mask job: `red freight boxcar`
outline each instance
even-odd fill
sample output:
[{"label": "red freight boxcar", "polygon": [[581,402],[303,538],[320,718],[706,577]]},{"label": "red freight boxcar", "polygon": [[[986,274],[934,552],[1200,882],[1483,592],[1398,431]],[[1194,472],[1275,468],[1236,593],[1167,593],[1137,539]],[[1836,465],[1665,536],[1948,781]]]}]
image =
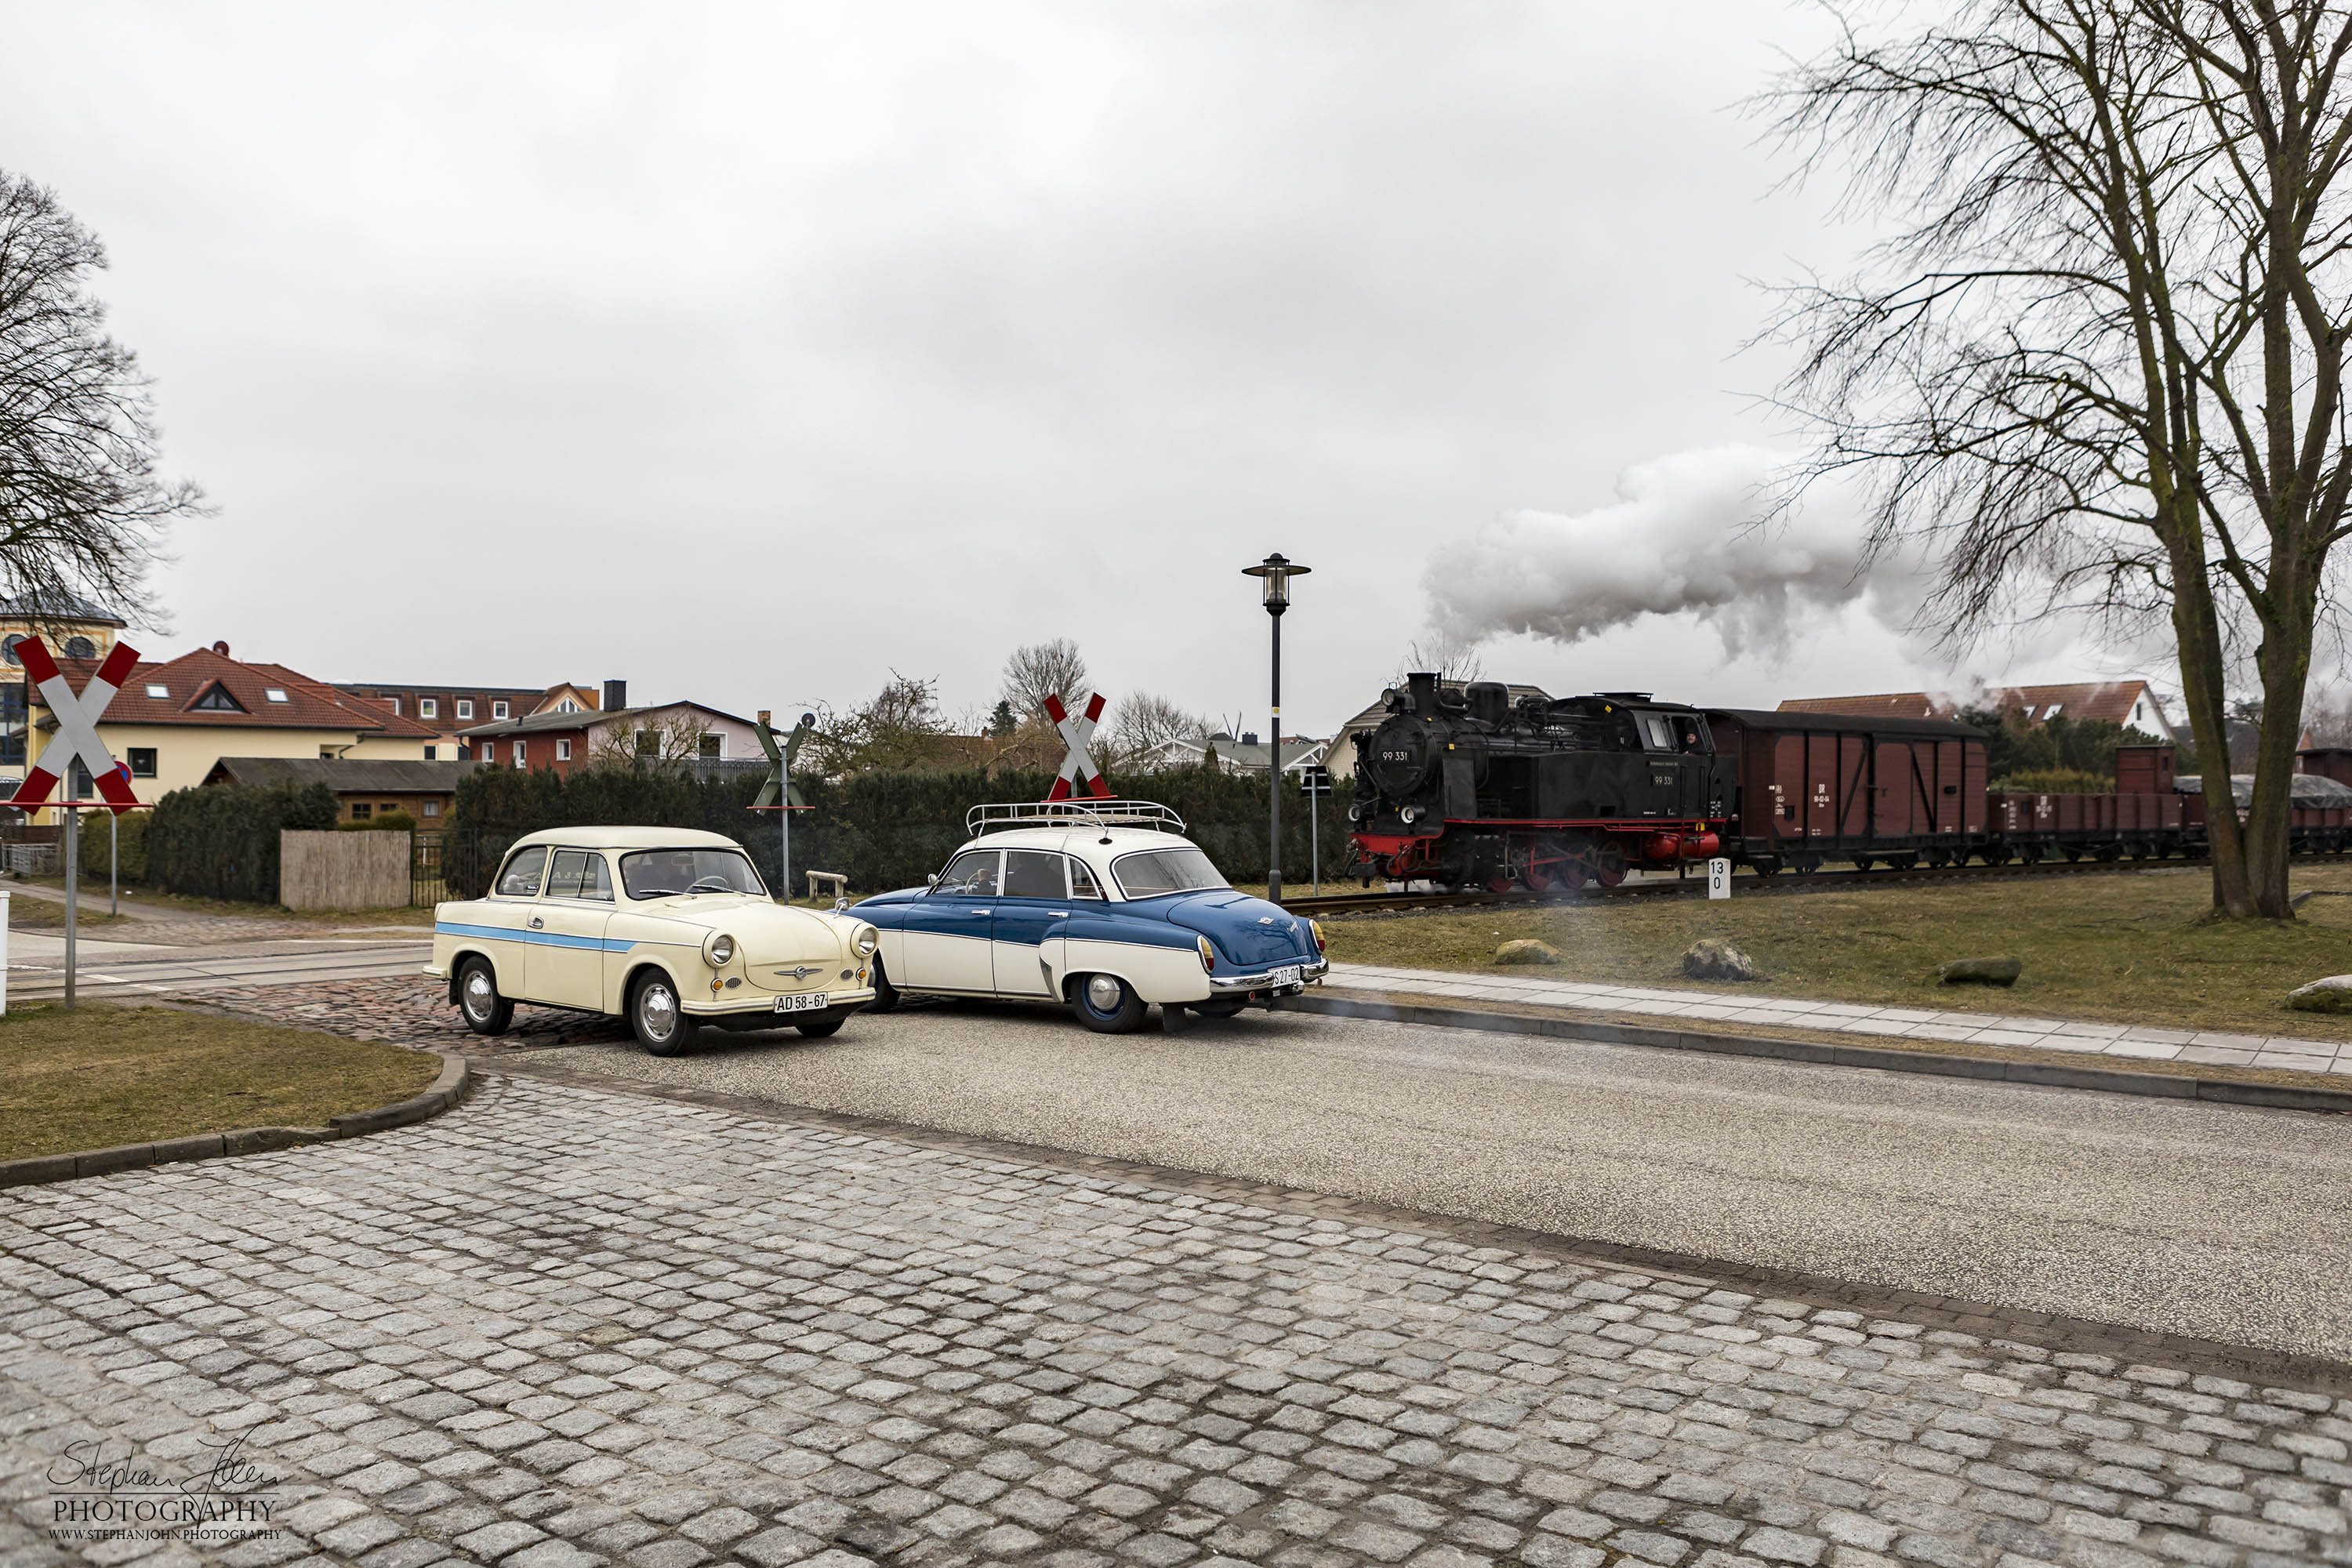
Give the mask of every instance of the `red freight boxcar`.
[{"label": "red freight boxcar", "polygon": [[1986,741],[1980,730],[1953,722],[1797,712],[1710,710],[1706,712],[1718,752],[1737,757],[1740,784],[1732,832],[1727,841],[1731,852],[1767,874],[1786,866],[1807,872],[1832,859],[1895,865],[1944,864],[1964,859],[1986,840]]}]

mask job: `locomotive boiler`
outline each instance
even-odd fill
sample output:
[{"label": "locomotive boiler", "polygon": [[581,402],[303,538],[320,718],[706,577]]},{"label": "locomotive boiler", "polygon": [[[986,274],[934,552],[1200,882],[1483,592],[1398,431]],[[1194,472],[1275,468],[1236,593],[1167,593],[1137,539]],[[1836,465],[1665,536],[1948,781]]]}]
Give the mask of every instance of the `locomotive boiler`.
[{"label": "locomotive boiler", "polygon": [[1716,854],[1733,805],[1737,778],[1732,759],[1718,755],[1706,716],[1696,709],[1628,691],[1559,699],[1512,695],[1502,683],[1480,681],[1452,690],[1434,673],[1416,673],[1384,695],[1387,717],[1361,741],[1349,816],[1360,870],[1394,879],[1427,879],[1443,885],[1544,889],[1618,884],[1633,867],[1668,867]]}]

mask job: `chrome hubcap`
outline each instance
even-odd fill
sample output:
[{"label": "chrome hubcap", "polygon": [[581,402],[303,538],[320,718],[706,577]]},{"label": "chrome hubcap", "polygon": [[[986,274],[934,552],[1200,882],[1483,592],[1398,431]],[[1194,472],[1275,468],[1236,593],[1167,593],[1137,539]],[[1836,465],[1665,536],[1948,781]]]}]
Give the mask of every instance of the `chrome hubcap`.
[{"label": "chrome hubcap", "polygon": [[492,1003],[493,988],[487,974],[478,969],[469,974],[465,984],[464,992],[468,1011],[478,1016],[486,1016]]},{"label": "chrome hubcap", "polygon": [[1123,997],[1123,985],[1116,977],[1097,974],[1090,977],[1087,983],[1086,991],[1087,1002],[1098,1011],[1107,1013],[1116,1010],[1121,1004]]},{"label": "chrome hubcap", "polygon": [[666,986],[649,985],[643,994],[640,1010],[648,1033],[666,1039],[675,1028],[677,1008],[676,998]]}]

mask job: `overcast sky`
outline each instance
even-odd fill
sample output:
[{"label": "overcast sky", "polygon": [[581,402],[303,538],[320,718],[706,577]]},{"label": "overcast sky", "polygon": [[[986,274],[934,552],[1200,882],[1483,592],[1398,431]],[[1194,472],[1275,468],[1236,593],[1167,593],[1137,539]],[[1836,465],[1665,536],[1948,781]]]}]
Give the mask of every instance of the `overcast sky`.
[{"label": "overcast sky", "polygon": [[[1370,700],[1432,613],[1423,572],[1513,512],[1580,513],[1612,503],[1623,470],[1699,448],[1784,442],[1749,402],[1777,377],[1771,356],[1738,353],[1766,307],[1750,280],[1843,263],[1858,239],[1799,195],[1736,104],[1822,31],[1811,10],[1769,0],[1481,4],[997,4],[983,5],[5,5],[0,163],[47,182],[110,246],[113,324],[153,374],[171,467],[206,487],[218,516],[184,528],[159,587],[174,626],[140,641],[163,655],[216,639],[323,679],[520,685],[624,677],[637,701],[691,696],[736,711],[856,700],[895,670],[940,678],[950,710],[984,709],[1013,644],[1071,636],[1113,698],[1141,688],[1263,726],[1266,622],[1238,568],[1277,548],[1314,567],[1286,625],[1289,727],[1321,733]],[[1568,689],[1638,687],[1713,702],[1949,681],[1856,602],[1796,637],[1727,658],[1711,625],[1655,614],[1575,645],[1510,636],[1486,648],[1488,674]],[[2073,668],[2042,649],[2016,675]]]}]

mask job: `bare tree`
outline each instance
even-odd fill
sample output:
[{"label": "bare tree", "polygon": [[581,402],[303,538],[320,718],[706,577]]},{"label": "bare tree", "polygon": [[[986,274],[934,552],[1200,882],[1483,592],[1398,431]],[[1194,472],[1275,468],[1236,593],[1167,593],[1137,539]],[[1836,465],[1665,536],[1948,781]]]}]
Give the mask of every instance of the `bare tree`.
[{"label": "bare tree", "polygon": [[1187,711],[1172,700],[1151,693],[1137,693],[1121,700],[1112,711],[1111,721],[1106,728],[1102,750],[1105,759],[1129,763],[1170,741],[1198,738],[1211,734],[1213,726],[1208,718]]},{"label": "bare tree", "polygon": [[163,481],[156,474],[158,432],[147,387],[133,353],[104,333],[104,306],[88,292],[89,276],[106,265],[100,242],[58,205],[51,191],[0,169],[0,595],[29,601],[37,617],[70,615],[73,598],[87,595],[125,615],[153,613],[143,582],[171,520],[202,513],[201,494],[193,484]]},{"label": "bare tree", "polygon": [[1764,101],[1810,171],[1843,170],[1849,207],[1894,216],[1898,228],[1847,277],[1789,289],[1776,331],[1801,355],[1783,395],[1822,441],[1806,477],[1853,470],[1871,488],[1874,549],[1923,548],[1941,573],[1924,618],[1958,645],[2002,623],[2064,607],[2121,624],[2170,625],[2190,727],[2201,757],[2224,757],[2232,626],[2247,627],[2265,702],[2251,816],[2208,811],[2217,910],[2285,919],[2290,773],[2329,554],[2347,529],[2345,370],[2352,211],[2339,183],[2351,129],[2336,79],[2352,34],[2343,0],[1958,0],[1946,23],[1873,39],[1848,23],[1833,48],[1789,72]]},{"label": "bare tree", "polygon": [[1017,647],[1007,659],[1003,672],[1002,700],[1010,705],[1014,714],[1024,719],[1042,718],[1045,712],[1045,702],[1047,696],[1058,696],[1067,704],[1074,704],[1087,692],[1087,668],[1075,642],[1065,637]]},{"label": "bare tree", "polygon": [[936,768],[944,761],[965,760],[946,757],[944,738],[952,736],[952,727],[938,707],[938,679],[905,676],[893,669],[889,679],[875,696],[843,714],[820,705],[812,739],[814,753],[810,762],[818,772],[831,776],[873,771]]},{"label": "bare tree", "polygon": [[596,731],[590,750],[590,761],[595,764],[685,763],[702,757],[705,740],[712,731],[691,710],[680,710],[666,714],[657,712],[635,716],[627,726],[607,725]]},{"label": "bare tree", "polygon": [[1424,637],[1410,643],[1396,670],[1392,672],[1388,685],[1401,687],[1409,674],[1435,671],[1444,681],[1465,683],[1484,678],[1483,659],[1476,642],[1444,630],[1433,630]]}]

